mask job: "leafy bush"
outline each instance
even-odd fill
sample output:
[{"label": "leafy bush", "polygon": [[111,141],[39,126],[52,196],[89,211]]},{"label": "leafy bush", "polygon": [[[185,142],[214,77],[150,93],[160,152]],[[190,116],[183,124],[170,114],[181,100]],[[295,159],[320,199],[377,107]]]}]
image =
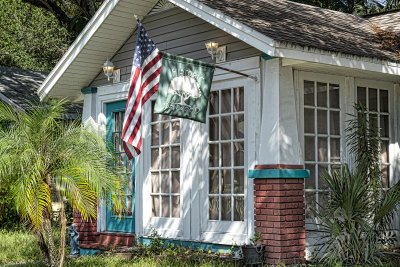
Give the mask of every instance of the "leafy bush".
[{"label": "leafy bush", "polygon": [[0,225],[1,229],[7,229],[9,230],[14,229],[18,229],[20,226],[20,222],[19,217],[14,206],[13,205],[11,198],[7,197],[11,189],[11,185],[7,184],[2,187],[0,187]]}]

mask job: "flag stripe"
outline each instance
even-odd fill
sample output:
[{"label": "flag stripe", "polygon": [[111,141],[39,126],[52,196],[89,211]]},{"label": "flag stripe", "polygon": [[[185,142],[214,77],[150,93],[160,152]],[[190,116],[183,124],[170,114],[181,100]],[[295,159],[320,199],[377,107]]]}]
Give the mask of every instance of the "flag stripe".
[{"label": "flag stripe", "polygon": [[146,32],[139,20],[138,25],[138,32],[136,44],[131,73],[130,84],[123,126],[122,138],[123,142],[123,148],[129,159],[141,153],[142,138],[141,138],[142,106],[158,89],[159,77],[161,72],[162,56]]}]

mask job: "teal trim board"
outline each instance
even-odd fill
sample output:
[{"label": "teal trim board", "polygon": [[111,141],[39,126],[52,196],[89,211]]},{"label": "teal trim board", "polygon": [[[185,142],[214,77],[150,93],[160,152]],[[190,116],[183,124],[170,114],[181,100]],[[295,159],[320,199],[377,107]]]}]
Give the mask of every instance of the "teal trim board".
[{"label": "teal trim board", "polygon": [[[115,102],[106,104],[106,138],[107,144],[110,150],[118,157],[123,153],[120,137],[113,139],[122,132],[122,113],[125,109],[126,105],[126,100],[122,101]],[[132,211],[131,215],[123,215],[113,214],[111,206],[108,206],[106,216],[106,231],[119,232],[135,233],[135,193],[134,186],[135,174],[135,163],[133,158],[132,163],[132,184],[128,185],[132,187],[132,193],[130,194],[132,201]],[[115,119],[120,123],[116,124],[118,129],[119,130],[115,131]],[[115,147],[114,142],[118,142]],[[117,151],[114,150],[117,146]]]},{"label": "teal trim board", "polygon": [[265,60],[268,60],[276,58],[265,53],[262,53],[261,57]]},{"label": "teal trim board", "polygon": [[310,172],[309,170],[301,169],[258,169],[254,170],[249,170],[249,178],[309,178],[310,176]]},{"label": "teal trim board", "polygon": [[[164,242],[164,247],[170,246],[171,244],[188,249],[200,250],[207,251],[224,253],[228,253],[231,251],[232,247],[231,245],[225,245],[208,243],[196,242],[188,241],[172,240],[166,239],[168,240],[163,240]],[[151,238],[147,238],[141,237],[137,239],[138,240],[136,241],[145,246],[149,246],[151,241]]]},{"label": "teal trim board", "polygon": [[80,256],[87,256],[96,255],[96,253],[102,252],[102,250],[94,249],[82,249],[81,247],[80,252]]},{"label": "teal trim board", "polygon": [[89,87],[81,89],[81,92],[84,94],[96,94],[97,92],[97,88],[95,87]]}]

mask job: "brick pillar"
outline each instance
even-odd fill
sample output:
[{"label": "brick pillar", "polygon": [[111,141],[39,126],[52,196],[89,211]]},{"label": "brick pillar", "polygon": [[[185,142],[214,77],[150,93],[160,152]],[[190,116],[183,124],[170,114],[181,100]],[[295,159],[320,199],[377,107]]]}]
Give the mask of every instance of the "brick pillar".
[{"label": "brick pillar", "polygon": [[82,219],[81,215],[76,209],[73,213],[73,222],[75,225],[79,234],[79,242],[80,248],[91,248],[94,243],[97,243],[97,239],[98,235],[97,230],[97,223],[95,219],[92,219],[92,221],[87,222],[83,219]]},{"label": "brick pillar", "polygon": [[304,169],[302,165],[279,165],[258,165],[255,169],[249,172],[249,177],[254,179],[254,207],[255,231],[261,232],[264,240],[265,248],[265,262],[269,264],[286,263],[284,264],[305,263],[305,220],[304,187],[304,178],[309,177],[309,171]]}]

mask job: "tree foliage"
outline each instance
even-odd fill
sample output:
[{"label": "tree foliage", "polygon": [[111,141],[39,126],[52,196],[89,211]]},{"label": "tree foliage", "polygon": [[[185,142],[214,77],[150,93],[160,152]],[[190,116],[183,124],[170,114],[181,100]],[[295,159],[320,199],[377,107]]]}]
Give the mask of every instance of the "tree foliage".
[{"label": "tree foliage", "polygon": [[22,0],[23,2],[28,3],[44,10],[51,13],[58,21],[61,26],[70,30],[76,34],[80,32],[89,20],[93,17],[97,10],[104,0]]},{"label": "tree foliage", "polygon": [[398,0],[338,0],[291,0],[293,1],[301,3],[315,6],[328,9],[339,11],[346,13],[354,14],[359,15],[363,15],[370,14],[378,12],[386,11],[400,7],[400,1]]},{"label": "tree foliage", "polygon": [[64,54],[72,42],[78,35],[90,19],[95,13],[104,0],[0,0],[0,66],[14,67],[18,68],[36,70],[45,70],[50,71]]},{"label": "tree foliage", "polygon": [[[9,123],[9,127],[3,128],[0,132],[0,184],[9,184],[11,189],[7,196],[12,200],[16,210],[23,221],[30,225],[32,230],[37,234],[39,245],[47,264],[51,266],[62,265],[64,254],[66,223],[65,209],[63,203],[63,199],[67,199],[72,208],[80,212],[84,220],[90,220],[97,217],[97,199],[108,199],[114,208],[114,212],[119,213],[125,210],[125,204],[122,199],[124,179],[118,175],[119,171],[112,163],[112,153],[109,152],[103,139],[78,123],[63,120],[62,115],[65,110],[63,100],[49,103],[42,103],[37,106],[33,106],[27,112],[19,111],[8,105],[0,102],[0,122],[5,121]],[[57,251],[52,231],[53,207],[54,202],[61,203],[60,216],[61,237],[59,254]]]},{"label": "tree foliage", "polygon": [[0,0],[0,65],[5,66],[36,70],[51,70],[66,51],[74,36],[66,28],[60,27],[57,21],[49,12],[45,12],[41,9],[21,2],[21,0]]}]

